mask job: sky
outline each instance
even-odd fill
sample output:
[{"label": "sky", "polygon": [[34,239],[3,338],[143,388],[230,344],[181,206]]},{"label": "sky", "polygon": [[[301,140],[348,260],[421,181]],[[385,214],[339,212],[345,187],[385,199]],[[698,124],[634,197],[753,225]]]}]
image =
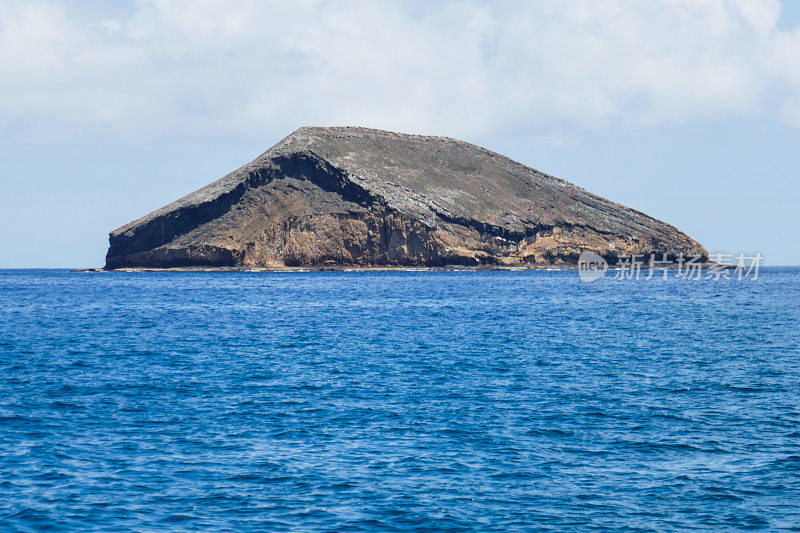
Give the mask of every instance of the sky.
[{"label": "sky", "polygon": [[702,243],[710,252],[762,254],[767,265],[800,265],[800,240],[795,235],[800,203],[800,0],[574,0],[561,2],[387,1],[140,0],[135,2],[0,0],[0,268],[103,266],[109,232],[215,180],[251,160],[297,128],[306,125],[357,125],[403,132],[449,136],[476,143],[670,223]]}]

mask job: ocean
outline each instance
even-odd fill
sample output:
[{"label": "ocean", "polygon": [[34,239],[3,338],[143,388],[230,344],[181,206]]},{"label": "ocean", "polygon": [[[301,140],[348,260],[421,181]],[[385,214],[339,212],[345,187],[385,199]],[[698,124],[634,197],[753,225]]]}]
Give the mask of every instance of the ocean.
[{"label": "ocean", "polygon": [[62,270],[0,270],[0,531],[621,531],[800,530],[800,268],[762,268],[758,280],[580,280],[575,271],[196,273],[79,273]]}]

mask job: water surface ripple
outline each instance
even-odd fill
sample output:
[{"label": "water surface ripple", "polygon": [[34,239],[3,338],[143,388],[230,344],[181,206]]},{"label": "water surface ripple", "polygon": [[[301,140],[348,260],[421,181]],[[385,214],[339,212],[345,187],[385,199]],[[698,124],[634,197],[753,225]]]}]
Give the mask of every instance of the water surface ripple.
[{"label": "water surface ripple", "polygon": [[72,273],[64,271],[0,271],[0,530],[388,531],[608,530],[615,531],[800,530],[800,268],[771,268],[755,282],[666,280],[580,282],[575,272]]}]

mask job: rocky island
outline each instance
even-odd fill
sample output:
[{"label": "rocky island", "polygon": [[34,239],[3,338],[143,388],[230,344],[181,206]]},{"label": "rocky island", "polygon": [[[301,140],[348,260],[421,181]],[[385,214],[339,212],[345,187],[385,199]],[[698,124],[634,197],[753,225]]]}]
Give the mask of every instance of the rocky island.
[{"label": "rocky island", "polygon": [[575,265],[582,250],[592,250],[613,263],[619,254],[708,255],[703,247],[675,227],[481,147],[450,138],[403,134],[357,127],[302,127],[248,164],[189,195],[111,232],[105,269],[206,267],[245,268],[316,267],[375,267],[518,266]]}]

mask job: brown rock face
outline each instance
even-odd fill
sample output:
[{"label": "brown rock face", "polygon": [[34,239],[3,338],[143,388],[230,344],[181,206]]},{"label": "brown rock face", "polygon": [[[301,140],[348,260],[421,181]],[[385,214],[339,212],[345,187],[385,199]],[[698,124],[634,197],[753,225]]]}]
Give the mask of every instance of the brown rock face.
[{"label": "brown rock face", "polygon": [[702,246],[672,226],[634,210],[592,194],[564,180],[534,170],[488,150],[449,138],[408,135],[354,127],[300,128],[250,163],[205,187],[112,232],[105,268],[210,266],[214,267],[347,266],[409,266],[575,264],[582,250],[592,250],[612,261],[619,254],[692,254],[708,257]]}]

